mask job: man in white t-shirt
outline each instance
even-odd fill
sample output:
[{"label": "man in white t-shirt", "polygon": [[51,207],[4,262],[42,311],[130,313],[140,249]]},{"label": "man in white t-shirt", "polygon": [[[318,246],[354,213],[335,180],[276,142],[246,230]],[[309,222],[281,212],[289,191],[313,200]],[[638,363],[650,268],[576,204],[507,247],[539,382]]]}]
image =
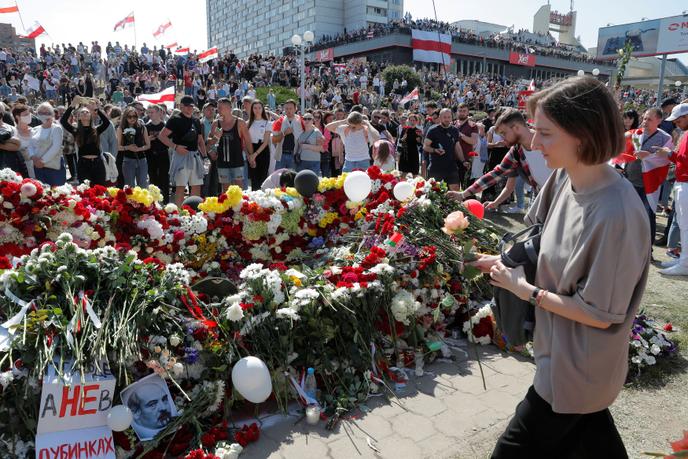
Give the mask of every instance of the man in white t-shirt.
[{"label": "man in white t-shirt", "polygon": [[495,128],[507,146],[511,147],[501,163],[480,178],[463,192],[449,192],[450,197],[460,200],[464,200],[496,184],[503,179],[510,179],[502,192],[493,202],[487,204],[487,208],[496,208],[514,191],[516,184],[516,178],[520,176],[527,183],[535,189],[541,189],[553,171],[547,167],[541,152],[537,150],[529,150],[534,133],[528,126],[522,113],[515,109],[506,109],[496,122]]},{"label": "man in white t-shirt", "polygon": [[275,169],[295,169],[294,154],[297,140],[304,130],[304,125],[300,116],[296,114],[296,102],[290,99],[283,104],[285,115],[279,118],[273,125],[273,142],[277,142],[274,155],[276,162]]}]

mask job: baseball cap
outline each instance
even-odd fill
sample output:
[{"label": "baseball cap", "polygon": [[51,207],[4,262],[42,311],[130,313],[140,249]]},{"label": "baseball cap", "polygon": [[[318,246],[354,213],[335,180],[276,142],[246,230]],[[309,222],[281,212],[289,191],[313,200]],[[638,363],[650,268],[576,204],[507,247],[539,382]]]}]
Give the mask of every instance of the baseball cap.
[{"label": "baseball cap", "polygon": [[678,102],[674,97],[671,97],[664,99],[661,103],[660,107],[663,108],[669,105],[676,105],[679,103]]},{"label": "baseball cap", "polygon": [[688,115],[688,103],[681,103],[683,104],[676,105],[672,110],[671,114],[665,119],[668,121],[673,121],[683,116]]},{"label": "baseball cap", "polygon": [[192,106],[194,105],[194,100],[192,96],[185,95],[180,99],[180,103],[181,105]]}]

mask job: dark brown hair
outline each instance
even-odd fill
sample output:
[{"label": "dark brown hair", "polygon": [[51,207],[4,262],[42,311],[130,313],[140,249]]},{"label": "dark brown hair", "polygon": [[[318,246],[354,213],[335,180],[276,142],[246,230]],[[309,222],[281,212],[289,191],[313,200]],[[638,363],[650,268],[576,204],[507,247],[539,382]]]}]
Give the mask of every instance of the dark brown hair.
[{"label": "dark brown hair", "polygon": [[580,140],[579,160],[583,163],[589,165],[601,164],[607,162],[625,149],[625,142],[623,121],[616,102],[608,88],[596,78],[586,76],[582,77],[572,77],[542,91],[533,94],[528,100],[528,111],[532,117],[538,108],[556,124],[572,136]]},{"label": "dark brown hair", "polygon": [[522,113],[518,110],[513,108],[508,108],[503,110],[497,119],[495,125],[496,129],[503,125],[511,126],[515,123],[520,124],[526,126],[526,120]]}]

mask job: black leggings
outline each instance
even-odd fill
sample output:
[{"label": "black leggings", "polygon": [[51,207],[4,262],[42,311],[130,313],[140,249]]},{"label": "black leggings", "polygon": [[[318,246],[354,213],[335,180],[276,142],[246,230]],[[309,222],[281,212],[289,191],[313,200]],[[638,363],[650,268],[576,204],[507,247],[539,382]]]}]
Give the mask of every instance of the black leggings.
[{"label": "black leggings", "polygon": [[535,459],[544,458],[572,459],[576,458],[585,459],[590,458],[623,459],[628,458],[624,445],[608,409],[588,414],[565,414],[553,412],[550,404],[540,397],[531,385],[524,400],[519,403],[514,416],[498,441],[492,454],[491,459],[517,459],[524,458]]},{"label": "black leggings", "polygon": [[[263,182],[267,179],[270,161],[270,154],[269,147],[266,147],[256,158],[256,168],[249,167],[248,172],[252,190],[260,190]],[[263,143],[253,143],[253,151],[256,152]]]}]

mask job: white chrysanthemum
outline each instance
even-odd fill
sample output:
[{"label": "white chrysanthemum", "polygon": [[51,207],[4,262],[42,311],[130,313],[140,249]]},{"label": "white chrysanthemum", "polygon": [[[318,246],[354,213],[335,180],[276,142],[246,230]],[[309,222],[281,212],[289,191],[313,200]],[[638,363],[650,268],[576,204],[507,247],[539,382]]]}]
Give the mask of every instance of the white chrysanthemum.
[{"label": "white chrysanthemum", "polygon": [[279,318],[288,318],[292,320],[299,320],[300,316],[298,315],[297,311],[292,308],[281,308],[276,311],[276,316]]},{"label": "white chrysanthemum", "polygon": [[233,322],[237,322],[241,320],[244,316],[244,312],[239,303],[233,303],[227,310],[226,315],[229,320]]},{"label": "white chrysanthemum", "polygon": [[396,320],[406,325],[410,325],[409,317],[413,316],[420,307],[420,303],[415,298],[412,293],[406,290],[400,290],[393,298],[391,302],[391,311],[395,319]]}]

